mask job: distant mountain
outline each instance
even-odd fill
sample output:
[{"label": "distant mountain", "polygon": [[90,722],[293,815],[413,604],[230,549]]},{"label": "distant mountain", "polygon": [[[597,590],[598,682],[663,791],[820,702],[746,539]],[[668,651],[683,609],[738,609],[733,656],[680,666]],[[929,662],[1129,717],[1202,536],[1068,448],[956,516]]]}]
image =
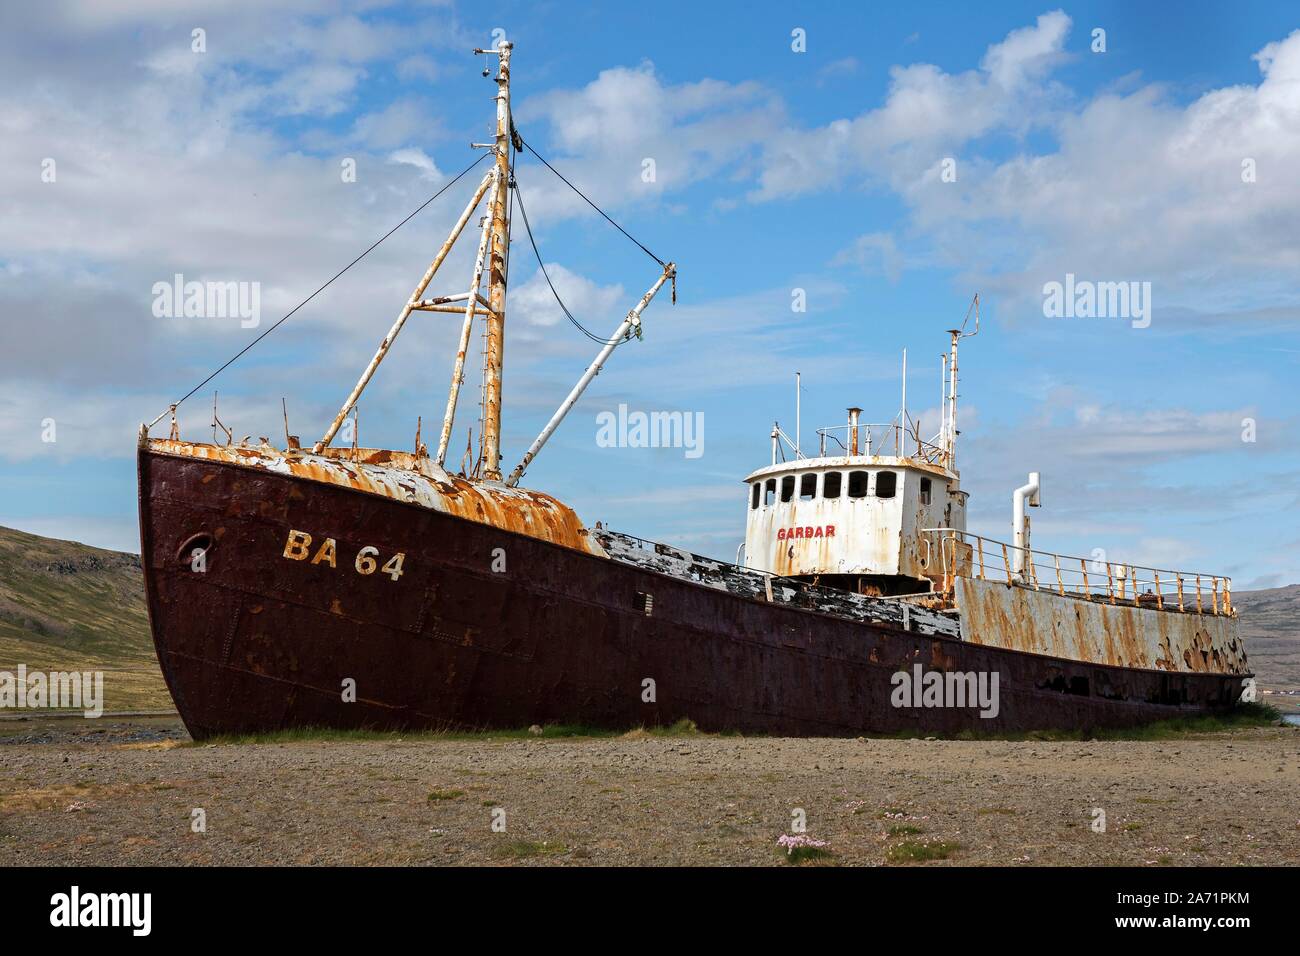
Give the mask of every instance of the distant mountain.
[{"label": "distant mountain", "polygon": [[168,709],[173,707],[156,660],[145,607],[140,557],[42,537],[0,527],[0,670],[14,672],[21,663],[31,671],[104,671],[105,710]]},{"label": "distant mountain", "polygon": [[[1283,587],[1233,594],[1233,601],[1239,615],[1241,633],[1245,641],[1249,659],[1263,690],[1300,690],[1300,584]],[[1300,709],[1300,696],[1289,699],[1295,706],[1289,709]],[[1266,698],[1267,702],[1283,705],[1286,701]]]},{"label": "distant mountain", "polygon": [[[0,670],[13,671],[21,663],[31,670],[105,671],[106,706],[108,710],[170,709],[172,705],[157,663],[145,609],[140,557],[0,528]],[[1300,584],[1233,595],[1250,661],[1263,690],[1300,690]],[[1300,697],[1295,697],[1293,709],[1300,708]],[[1270,702],[1288,703],[1275,697]]]}]

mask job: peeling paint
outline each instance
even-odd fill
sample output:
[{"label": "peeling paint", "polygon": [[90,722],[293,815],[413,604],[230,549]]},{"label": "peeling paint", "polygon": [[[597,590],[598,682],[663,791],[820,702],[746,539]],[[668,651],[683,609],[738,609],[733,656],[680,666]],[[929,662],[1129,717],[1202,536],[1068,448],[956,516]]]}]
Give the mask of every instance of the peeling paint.
[{"label": "peeling paint", "polygon": [[292,447],[283,451],[266,444],[221,446],[202,443],[149,439],[146,450],[159,454],[221,462],[350,488],[381,497],[411,503],[598,555],[605,554],[572,510],[555,498],[540,492],[507,487],[498,482],[472,481],[449,473],[427,457],[399,451],[372,449],[325,448],[322,454],[307,453]]},{"label": "peeling paint", "polygon": [[963,641],[1086,662],[1175,672],[1249,674],[1249,668],[1235,617],[1094,602],[1014,585],[958,577],[955,583],[956,606],[960,612]]}]

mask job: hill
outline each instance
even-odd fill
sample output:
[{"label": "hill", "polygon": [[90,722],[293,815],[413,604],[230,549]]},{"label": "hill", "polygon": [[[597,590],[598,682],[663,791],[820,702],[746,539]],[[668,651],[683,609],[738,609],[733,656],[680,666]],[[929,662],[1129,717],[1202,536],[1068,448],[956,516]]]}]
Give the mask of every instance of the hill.
[{"label": "hill", "polygon": [[104,671],[105,711],[172,709],[172,705],[157,663],[147,618],[139,557],[0,528],[0,669],[14,672],[21,663],[30,671]]}]

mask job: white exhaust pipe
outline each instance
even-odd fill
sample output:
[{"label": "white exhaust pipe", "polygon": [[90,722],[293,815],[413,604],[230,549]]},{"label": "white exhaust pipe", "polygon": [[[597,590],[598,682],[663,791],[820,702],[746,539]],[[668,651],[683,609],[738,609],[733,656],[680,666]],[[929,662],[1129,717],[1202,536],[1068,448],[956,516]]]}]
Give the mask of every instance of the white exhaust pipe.
[{"label": "white exhaust pipe", "polygon": [[1026,506],[1041,507],[1040,474],[1035,472],[1030,474],[1028,483],[1016,489],[1013,496],[1013,572],[1020,577],[1024,576],[1028,563],[1029,533]]}]

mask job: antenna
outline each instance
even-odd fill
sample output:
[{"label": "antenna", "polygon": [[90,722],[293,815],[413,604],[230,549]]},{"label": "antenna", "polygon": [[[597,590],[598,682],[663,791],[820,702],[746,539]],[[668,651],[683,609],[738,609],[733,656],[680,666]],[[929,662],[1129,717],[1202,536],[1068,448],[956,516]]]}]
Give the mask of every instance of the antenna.
[{"label": "antenna", "polygon": [[801,445],[801,373],[796,371],[795,375],[796,383],[796,428],[795,455],[797,459],[802,458]]},{"label": "antenna", "polygon": [[[958,344],[961,338],[977,336],[979,329],[979,294],[976,293],[969,307],[961,327],[948,330],[951,337],[950,356],[948,375],[950,384],[948,394],[948,430],[946,446],[949,468],[955,470],[955,441],[957,432]],[[975,320],[975,327],[972,332],[965,331],[973,313]]]},{"label": "antenna", "polygon": [[902,397],[900,415],[900,427],[898,433],[898,455],[903,456],[903,436],[907,430],[907,349],[904,348],[902,354]]}]

